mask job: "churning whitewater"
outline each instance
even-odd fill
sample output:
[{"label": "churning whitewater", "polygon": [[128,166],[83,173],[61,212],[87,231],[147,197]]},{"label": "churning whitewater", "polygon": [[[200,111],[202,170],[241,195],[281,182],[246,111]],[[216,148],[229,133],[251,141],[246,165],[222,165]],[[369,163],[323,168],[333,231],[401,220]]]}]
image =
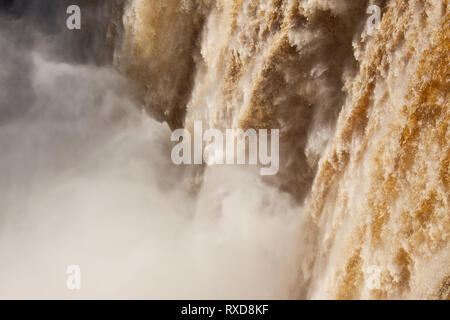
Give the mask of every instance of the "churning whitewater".
[{"label": "churning whitewater", "polygon": [[[334,299],[450,299],[450,98],[450,5],[447,0],[183,0],[43,1],[39,4],[22,0],[5,2],[0,14],[0,87],[0,298],[37,298]],[[279,142],[275,174],[261,176],[256,165],[178,165],[171,160],[172,134],[179,128],[193,134],[198,123],[206,130],[276,131]],[[80,290],[71,291],[66,288],[66,267],[79,266],[82,277]],[[66,29],[67,6],[76,4],[81,10],[81,29]],[[371,30],[374,8],[379,8],[380,22]]]}]

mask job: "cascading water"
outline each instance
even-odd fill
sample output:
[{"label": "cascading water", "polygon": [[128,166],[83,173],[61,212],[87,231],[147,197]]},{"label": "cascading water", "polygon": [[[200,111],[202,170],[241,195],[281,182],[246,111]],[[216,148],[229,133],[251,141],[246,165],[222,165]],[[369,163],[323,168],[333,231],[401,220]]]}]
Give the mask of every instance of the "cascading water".
[{"label": "cascading water", "polygon": [[[2,50],[0,106],[0,297],[167,298],[327,298],[335,299],[449,298],[450,257],[449,242],[450,99],[450,8],[447,0],[165,0],[59,1],[44,1],[39,5],[21,1],[5,1],[0,19],[0,46]],[[170,159],[170,131],[182,127],[192,131],[196,121],[202,121],[205,128],[230,129],[280,128],[280,173],[263,179],[254,168],[243,166],[175,166]],[[81,265],[84,289],[72,293],[65,288],[65,267],[71,264]],[[66,7],[76,3],[82,10],[82,29],[75,31],[65,29]],[[367,8],[373,4],[381,9],[381,23],[375,33],[369,33]],[[377,286],[368,285],[375,270]]]}]

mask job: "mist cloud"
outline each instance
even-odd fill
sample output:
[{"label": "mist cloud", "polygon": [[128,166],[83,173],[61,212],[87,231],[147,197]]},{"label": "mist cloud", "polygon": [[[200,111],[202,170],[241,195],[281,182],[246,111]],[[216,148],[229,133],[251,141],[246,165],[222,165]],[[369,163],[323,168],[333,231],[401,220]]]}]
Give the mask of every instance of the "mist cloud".
[{"label": "mist cloud", "polygon": [[[214,167],[206,169],[200,189],[193,192],[197,177],[190,168],[181,168],[173,165],[170,158],[170,131],[168,126],[152,120],[141,109],[128,82],[112,67],[82,63],[61,53],[59,33],[49,34],[41,30],[22,36],[33,40],[24,44],[20,35],[25,18],[21,20],[1,20],[7,27],[0,30],[0,49],[3,53],[0,63],[0,177],[0,298],[281,298],[288,297],[290,278],[295,276],[292,252],[296,242],[299,211],[292,206],[287,196],[261,182],[259,174],[246,168]],[[66,267],[72,264],[80,265],[82,274],[82,290],[69,292],[66,287]]]}]

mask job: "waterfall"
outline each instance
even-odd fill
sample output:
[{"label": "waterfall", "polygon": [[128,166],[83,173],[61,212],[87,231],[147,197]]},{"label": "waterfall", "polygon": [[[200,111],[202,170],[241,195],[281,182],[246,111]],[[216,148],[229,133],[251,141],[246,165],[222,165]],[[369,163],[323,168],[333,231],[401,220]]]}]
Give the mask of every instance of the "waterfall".
[{"label": "waterfall", "polygon": [[[55,1],[43,0],[37,4],[21,0],[4,2],[0,8],[0,46],[2,53],[0,80],[0,266],[0,298],[141,298],[448,299],[450,278],[450,203],[449,182],[450,158],[450,9],[448,0],[174,0]],[[279,173],[273,176],[261,177],[256,167],[235,165],[175,165],[171,160],[171,131],[182,128],[192,132],[199,121],[205,129],[228,130],[279,129]],[[83,275],[83,289],[74,293],[64,287],[65,266],[79,264]],[[71,3],[81,7],[81,30],[65,29],[66,9]],[[380,9],[380,21],[375,30],[369,29],[370,5]]]}]

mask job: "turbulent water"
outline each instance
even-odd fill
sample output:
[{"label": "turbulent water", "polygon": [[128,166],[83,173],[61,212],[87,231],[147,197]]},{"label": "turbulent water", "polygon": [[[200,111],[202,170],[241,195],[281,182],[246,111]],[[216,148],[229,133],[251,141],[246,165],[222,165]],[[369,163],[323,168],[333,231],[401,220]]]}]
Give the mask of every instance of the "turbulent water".
[{"label": "turbulent water", "polygon": [[[56,297],[213,298],[450,299],[450,195],[449,191],[450,157],[450,4],[444,0],[117,0],[113,1],[62,1],[57,5],[30,5],[25,1],[7,2],[1,16],[0,131],[1,164],[0,201],[0,297]],[[280,129],[280,173],[263,180],[253,168],[235,166],[174,166],[170,160],[170,130],[183,127],[193,131],[193,122],[201,120],[206,128]],[[82,31],[65,31],[66,6],[71,2],[80,4],[84,18]],[[65,289],[65,266],[72,264],[81,265],[84,287],[77,293]],[[381,7],[381,24],[374,34],[368,31],[369,5]],[[373,270],[377,270],[377,286],[369,285]]]}]

